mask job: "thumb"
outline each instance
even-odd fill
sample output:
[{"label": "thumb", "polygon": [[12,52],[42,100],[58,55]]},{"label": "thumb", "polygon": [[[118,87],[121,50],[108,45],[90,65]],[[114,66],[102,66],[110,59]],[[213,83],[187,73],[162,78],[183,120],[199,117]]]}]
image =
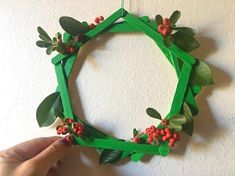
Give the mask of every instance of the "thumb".
[{"label": "thumb", "polygon": [[57,162],[70,152],[72,147],[72,140],[67,140],[69,139],[67,138],[72,136],[67,136],[63,138],[61,138],[57,140],[40,153],[28,161],[29,162],[30,162],[39,169],[48,170]]}]

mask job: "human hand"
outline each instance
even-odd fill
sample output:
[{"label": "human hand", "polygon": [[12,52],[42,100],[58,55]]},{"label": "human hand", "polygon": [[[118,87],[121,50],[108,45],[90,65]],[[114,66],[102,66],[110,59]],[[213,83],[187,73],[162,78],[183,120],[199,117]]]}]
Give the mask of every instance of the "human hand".
[{"label": "human hand", "polygon": [[24,142],[6,150],[0,152],[0,175],[3,176],[56,176],[58,172],[57,172],[60,166],[59,161],[71,151],[72,141],[68,142],[65,138],[55,137],[47,137],[45,138],[39,138],[33,139],[29,141]]}]

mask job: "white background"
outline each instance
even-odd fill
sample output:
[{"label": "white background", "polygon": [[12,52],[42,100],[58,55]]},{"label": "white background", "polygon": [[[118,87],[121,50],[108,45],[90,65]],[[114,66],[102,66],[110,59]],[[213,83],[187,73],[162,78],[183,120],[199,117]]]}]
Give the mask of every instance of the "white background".
[{"label": "white background", "polygon": [[[125,2],[125,8],[129,11],[140,16],[146,15],[153,19],[157,13],[168,17],[176,8],[182,12],[182,17],[178,25],[193,27],[202,46],[191,54],[207,61],[212,70],[216,85],[204,88],[201,94],[197,97],[200,113],[195,119],[195,132],[193,137],[182,136],[180,143],[168,157],[162,158],[158,156],[145,158],[143,162],[133,163],[124,161],[115,166],[98,166],[98,156],[93,149],[75,148],[73,153],[64,159],[65,168],[60,175],[111,176],[117,176],[126,175],[130,176],[183,175],[203,175],[207,176],[214,175],[235,175],[235,152],[234,148],[235,142],[235,85],[234,81],[235,75],[234,41],[235,37],[235,2],[231,0],[220,1],[210,0],[179,0],[167,0],[163,1],[157,0],[134,0]],[[173,70],[153,41],[142,34],[118,34],[114,35],[106,34],[100,38],[89,43],[82,49],[74,68],[70,82],[70,91],[74,110],[78,115],[106,132],[125,139],[130,139],[134,127],[144,130],[149,125],[156,122],[148,117],[144,111],[148,107],[154,107],[165,116],[169,110],[177,80]],[[53,66],[50,61],[51,57],[47,56],[44,50],[36,47],[35,43],[38,38],[36,29],[38,25],[43,26],[52,36],[58,31],[62,31],[58,21],[59,17],[65,15],[72,16],[78,20],[92,22],[95,17],[101,15],[108,17],[121,6],[119,0],[106,1],[102,0],[93,1],[89,0],[70,1],[60,0],[28,0],[20,1],[12,0],[6,1],[0,0],[0,51],[1,55],[0,70],[0,132],[1,136],[0,151],[17,143],[36,137],[56,135],[54,127],[46,128],[39,128],[36,121],[35,112],[38,105],[47,95],[54,92],[57,84]]]}]

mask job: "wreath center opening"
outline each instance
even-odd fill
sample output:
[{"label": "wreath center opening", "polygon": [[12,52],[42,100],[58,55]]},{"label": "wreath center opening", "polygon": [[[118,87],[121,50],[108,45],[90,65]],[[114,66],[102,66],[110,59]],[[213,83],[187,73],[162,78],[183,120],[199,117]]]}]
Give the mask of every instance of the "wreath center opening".
[{"label": "wreath center opening", "polygon": [[169,112],[178,80],[174,70],[162,52],[154,42],[143,34],[104,34],[98,38],[94,39],[81,48],[78,54],[78,58],[75,64],[71,75],[73,82],[69,84],[70,95],[74,113],[83,118],[90,124],[107,133],[121,139],[129,139],[132,133],[130,129],[137,128],[142,130],[146,127],[156,123],[156,119],[149,118],[145,111],[149,107],[153,107],[159,111],[162,116],[166,116]]}]

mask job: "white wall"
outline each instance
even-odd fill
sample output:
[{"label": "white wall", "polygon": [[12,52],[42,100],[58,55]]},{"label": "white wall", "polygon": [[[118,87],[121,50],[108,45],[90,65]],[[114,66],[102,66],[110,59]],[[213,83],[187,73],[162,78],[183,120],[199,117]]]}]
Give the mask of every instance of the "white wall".
[{"label": "white wall", "polygon": [[[122,162],[116,166],[98,166],[98,157],[93,149],[76,148],[73,154],[64,159],[65,169],[60,175],[67,175],[68,170],[72,171],[70,175],[76,175],[97,176],[144,175],[148,176],[165,175],[235,175],[235,153],[234,149],[235,141],[235,112],[234,108],[235,98],[235,60],[234,56],[235,46],[234,42],[235,36],[235,2],[231,0],[220,1],[210,0],[182,0],[178,1],[172,0],[163,1],[157,0],[142,1],[138,0],[130,0],[125,3],[126,10],[138,15],[147,15],[152,18],[159,13],[168,17],[176,8],[182,12],[182,17],[179,24],[192,27],[196,30],[198,39],[202,46],[192,54],[198,57],[204,59],[209,63],[212,70],[215,82],[214,86],[205,88],[197,98],[200,113],[195,119],[195,132],[192,138],[183,135],[181,142],[168,157],[164,158],[156,156],[152,158],[146,157],[144,161],[139,163],[128,163]],[[143,128],[155,122],[145,115],[146,107],[152,106],[157,108],[162,114],[166,114],[169,109],[176,83],[176,77],[173,69],[150,39],[141,34],[113,35],[102,36],[99,41],[90,42],[81,52],[72,75],[70,87],[74,111],[96,126],[119,137],[130,139],[132,128]],[[0,150],[25,140],[36,137],[55,135],[54,128],[39,128],[36,121],[35,114],[36,108],[42,99],[54,91],[57,84],[54,72],[54,68],[44,50],[37,48],[34,43],[38,39],[36,28],[39,25],[45,28],[51,35],[62,30],[59,25],[58,20],[60,16],[65,15],[72,16],[80,20],[91,21],[98,15],[109,16],[121,6],[119,0],[111,1],[99,0],[93,1],[89,0],[69,1],[62,0],[20,1],[12,0],[6,1],[0,0],[0,51],[1,55],[0,72],[0,115],[0,131],[1,137]]]}]

